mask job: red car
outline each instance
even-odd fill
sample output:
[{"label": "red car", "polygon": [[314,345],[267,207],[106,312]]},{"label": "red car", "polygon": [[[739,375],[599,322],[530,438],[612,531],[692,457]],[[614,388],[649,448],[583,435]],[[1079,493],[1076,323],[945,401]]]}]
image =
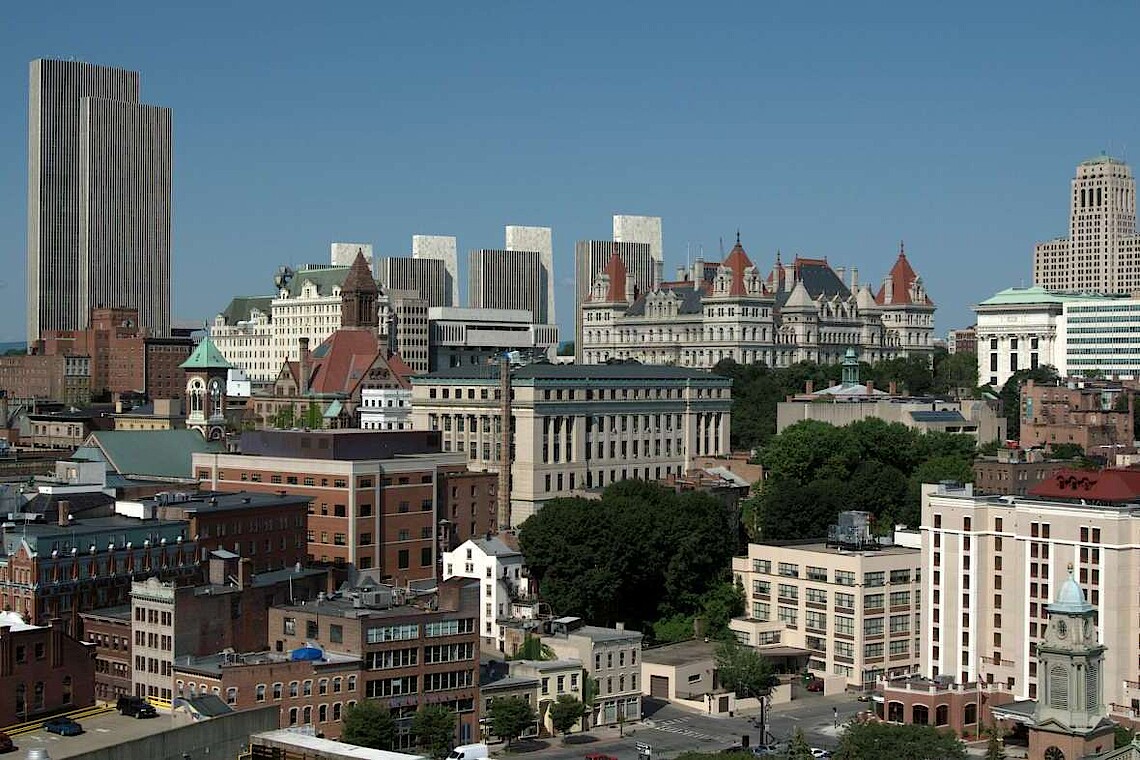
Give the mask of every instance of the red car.
[{"label": "red car", "polygon": [[605,754],[599,753],[594,753],[585,755],[585,760],[618,760],[616,757]]},{"label": "red car", "polygon": [[814,678],[806,686],[807,691],[812,692],[824,692],[824,681],[819,678]]}]

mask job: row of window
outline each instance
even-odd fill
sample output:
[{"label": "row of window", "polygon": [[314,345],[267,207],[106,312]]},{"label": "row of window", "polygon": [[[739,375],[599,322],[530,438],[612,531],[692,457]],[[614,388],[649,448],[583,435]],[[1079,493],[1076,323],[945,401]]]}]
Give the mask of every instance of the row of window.
[{"label": "row of window", "polygon": [[[863,573],[863,587],[885,586],[888,576],[885,571],[872,571]],[[781,561],[777,566],[777,575],[785,577],[800,578],[800,565]],[[889,583],[894,584],[909,584],[912,579],[912,571],[908,569],[896,569],[889,573]],[[833,583],[840,585],[856,586],[856,574],[852,571],[835,570]],[[828,568],[808,566],[806,568],[805,577],[809,580],[827,582],[829,575]],[[772,561],[767,559],[753,559],[753,572],[772,575]],[[918,582],[921,578],[920,568],[915,568],[913,572],[913,581]],[[781,589],[786,587],[781,583]]]}]

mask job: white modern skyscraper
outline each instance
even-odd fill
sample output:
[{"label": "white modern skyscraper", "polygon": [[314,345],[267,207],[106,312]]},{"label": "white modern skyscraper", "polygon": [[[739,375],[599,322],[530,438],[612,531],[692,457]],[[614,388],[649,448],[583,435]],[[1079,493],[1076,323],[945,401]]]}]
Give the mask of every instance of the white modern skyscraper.
[{"label": "white modern skyscraper", "polygon": [[29,342],[38,339],[41,330],[86,328],[91,307],[138,307],[141,323],[155,335],[167,335],[170,323],[171,109],[139,104],[139,73],[72,61],[37,60],[30,63],[27,289]]},{"label": "white modern skyscraper", "polygon": [[412,258],[423,260],[439,260],[444,262],[444,267],[447,280],[446,285],[449,290],[448,297],[440,299],[440,303],[433,303],[432,306],[459,306],[459,281],[457,263],[457,239],[453,236],[427,235],[414,235],[412,243]]},{"label": "white modern skyscraper", "polygon": [[512,309],[529,311],[533,324],[546,324],[546,289],[544,285],[543,268],[540,253],[533,251],[515,251],[486,249],[470,250],[468,271],[469,279],[468,303],[470,308],[487,309]]},{"label": "white modern skyscraper", "polygon": [[1034,256],[1034,283],[1048,290],[1094,292],[1109,294],[1140,291],[1140,241],[1136,228],[1136,186],[1130,167],[1122,161],[1103,154],[1079,164],[1071,184],[1069,236],[1036,244]]},{"label": "white modern skyscraper", "polygon": [[544,308],[535,312],[534,319],[536,324],[546,324],[556,322],[555,304],[552,229],[548,227],[536,227],[511,225],[505,228],[505,248],[509,251],[533,251],[539,253],[539,260],[543,271],[541,284],[545,291]]}]

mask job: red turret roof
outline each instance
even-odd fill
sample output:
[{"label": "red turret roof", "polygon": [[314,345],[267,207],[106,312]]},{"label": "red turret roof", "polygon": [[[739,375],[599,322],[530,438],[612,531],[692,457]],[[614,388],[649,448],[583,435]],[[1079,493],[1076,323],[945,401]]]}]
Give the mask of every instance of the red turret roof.
[{"label": "red turret roof", "polygon": [[[891,278],[891,304],[908,304],[917,303],[923,305],[932,305],[930,298],[924,294],[923,300],[916,302],[911,299],[911,287],[918,278],[906,257],[902,243],[900,243],[900,251],[897,259],[889,274]],[[879,290],[875,297],[875,302],[881,305],[885,304],[886,294],[885,283]]]},{"label": "red turret roof", "polygon": [[738,232],[736,243],[721,265],[731,270],[732,276],[732,281],[729,292],[730,296],[743,296],[747,293],[744,283],[744,274],[746,269],[753,266],[741,244]]},{"label": "red turret roof", "polygon": [[606,298],[606,302],[624,302],[626,298],[626,284],[627,270],[616,250],[614,250],[604,271],[609,276],[609,286]]}]

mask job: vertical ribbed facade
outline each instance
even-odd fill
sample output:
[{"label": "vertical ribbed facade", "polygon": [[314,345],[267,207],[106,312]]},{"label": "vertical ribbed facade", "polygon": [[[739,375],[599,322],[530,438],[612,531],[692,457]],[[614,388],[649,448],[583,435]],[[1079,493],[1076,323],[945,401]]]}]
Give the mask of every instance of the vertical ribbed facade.
[{"label": "vertical ribbed facade", "polygon": [[632,278],[639,292],[644,293],[657,286],[659,268],[650,243],[601,241],[577,241],[575,249],[575,345],[576,361],[582,362],[582,304],[586,299],[595,280],[605,269],[614,250],[626,268],[628,278]]},{"label": "vertical ribbed facade", "polygon": [[531,312],[533,324],[542,324],[546,314],[547,289],[544,281],[541,254],[537,252],[478,249],[469,252],[469,306],[474,308],[524,309]]},{"label": "vertical ribbed facade", "polygon": [[453,280],[446,261],[439,259],[392,257],[382,259],[378,271],[378,278],[382,288],[386,290],[416,291],[429,307],[445,307],[456,306],[453,302]]},{"label": "vertical ribbed facade", "polygon": [[31,63],[29,81],[29,155],[27,289],[29,342],[38,339],[41,329],[85,329],[91,308],[97,305],[139,307],[141,321],[154,335],[168,335],[170,318],[171,116],[169,109],[139,105],[139,73],[71,61],[36,60]]}]

